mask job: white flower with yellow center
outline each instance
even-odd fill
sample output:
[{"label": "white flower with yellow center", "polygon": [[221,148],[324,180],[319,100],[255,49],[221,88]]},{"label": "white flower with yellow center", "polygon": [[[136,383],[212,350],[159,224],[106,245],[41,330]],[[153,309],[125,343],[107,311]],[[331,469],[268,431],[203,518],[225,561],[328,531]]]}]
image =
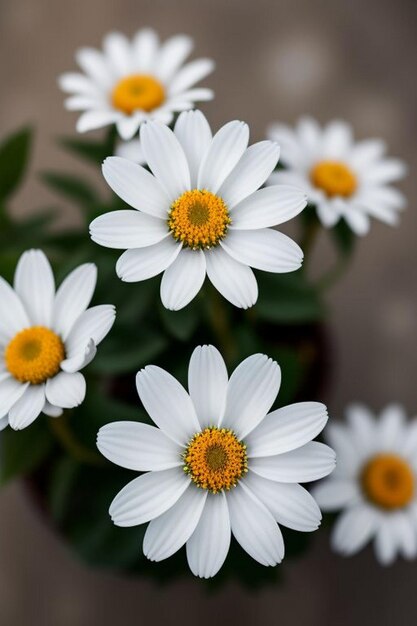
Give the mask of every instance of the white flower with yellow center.
[{"label": "white flower with yellow center", "polygon": [[370,139],[358,142],[353,141],[351,127],[342,121],[333,121],[322,130],[314,119],[302,118],[294,130],[287,126],[276,124],[270,127],[268,136],[280,144],[282,161],[287,169],[273,173],[270,179],[271,184],[282,182],[297,185],[306,192],[310,203],[315,205],[319,219],[325,227],[333,227],[342,217],[357,235],[366,235],[370,226],[370,217],[374,217],[390,225],[398,224],[399,211],[405,207],[405,199],[402,193],[390,185],[404,176],[406,171],[404,163],[397,159],[384,157],[385,145],[381,140]]},{"label": "white flower with yellow center", "polygon": [[174,554],[185,544],[189,567],[195,575],[206,578],[214,576],[222,566],[228,553],[232,533],[244,550],[254,559],[265,566],[275,566],[284,557],[284,543],[278,523],[293,529],[306,532],[316,530],[321,520],[320,510],[311,495],[297,483],[317,480],[332,471],[335,461],[333,451],[324,444],[310,441],[323,429],[328,417],[325,405],[314,402],[294,404],[268,413],[279,391],[281,374],[276,362],[261,354],[255,354],[242,362],[229,379],[225,364],[219,352],[212,345],[195,348],[189,365],[188,378],[189,393],[167,372],[157,366],[148,366],[137,374],[137,388],[142,403],[157,427],[137,422],[115,422],[102,427],[98,434],[97,447],[106,458],[123,467],[145,473],[128,483],[113,500],[109,513],[117,526],[133,526],[151,521],[144,536],[143,551],[150,560],[160,561]]},{"label": "white flower with yellow center", "polygon": [[122,210],[105,214],[94,220],[90,227],[92,239],[103,246],[128,250],[119,258],[116,269],[121,280],[131,282],[142,281],[164,272],[161,284],[161,299],[166,308],[175,310],[183,308],[194,298],[202,286],[206,275],[221,294],[237,307],[248,308],[256,302],[258,295],[257,282],[251,267],[271,272],[289,272],[300,268],[303,254],[298,245],[287,236],[271,228],[292,218],[306,206],[306,198],[303,192],[293,186],[281,185],[259,189],[273,170],[279,158],[279,148],[274,142],[264,141],[248,147],[249,129],[243,122],[233,121],[225,125],[213,137],[207,120],[200,111],[189,111],[180,115],[173,130],[156,122],[148,122],[141,127],[141,146],[151,173],[136,163],[119,157],[110,157],[103,163],[103,174],[113,191],[135,210]]},{"label": "white flower with yellow center", "polygon": [[357,552],[373,539],[376,557],[381,564],[390,564],[398,554],[410,559],[417,557],[417,420],[407,425],[402,408],[393,405],[387,407],[378,419],[374,418],[364,406],[353,406],[347,411],[348,425],[331,424],[326,430],[325,436],[337,454],[337,468],[333,474],[314,489],[313,494],[324,511],[344,510],[336,521],[332,536],[332,548],[343,555],[351,555]]},{"label": "white flower with yellow center", "polygon": [[131,42],[122,34],[112,33],[105,37],[102,51],[89,48],[80,49],[75,57],[84,73],[67,73],[60,76],[59,83],[63,91],[71,93],[65,104],[69,110],[84,111],[77,123],[77,131],[83,132],[115,124],[122,139],[132,139],[143,120],[154,119],[168,125],[173,119],[176,112],[194,108],[195,103],[213,99],[213,91],[206,88],[195,88],[195,84],[207,76],[213,70],[214,64],[212,60],[203,58],[184,64],[193,47],[193,39],[184,35],[177,35],[160,44],[156,33],[150,29],[143,29],[138,32]]},{"label": "white flower with yellow center", "polygon": [[16,269],[13,288],[0,276],[0,406],[1,426],[9,425],[17,431],[28,426],[42,413],[58,418],[63,409],[77,407],[84,399],[87,384],[80,370],[92,361],[96,353],[96,347],[107,334],[114,323],[115,311],[113,305],[99,305],[88,309],[96,284],[97,272],[95,264],[84,264],[71,272],[55,293],[55,283],[50,263],[41,250],[29,250],[21,256]]}]

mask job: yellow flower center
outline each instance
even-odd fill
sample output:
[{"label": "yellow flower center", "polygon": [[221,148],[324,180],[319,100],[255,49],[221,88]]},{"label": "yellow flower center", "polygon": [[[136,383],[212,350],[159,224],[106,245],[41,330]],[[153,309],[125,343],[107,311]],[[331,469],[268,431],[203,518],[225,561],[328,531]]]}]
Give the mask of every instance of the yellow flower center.
[{"label": "yellow flower center", "polygon": [[349,197],[354,193],[357,187],[357,182],[356,177],[350,169],[342,162],[328,160],[324,160],[316,164],[310,172],[310,177],[314,186],[320,188],[326,193],[328,197],[338,196]]},{"label": "yellow flower center", "polygon": [[169,214],[168,225],[173,237],[188,247],[193,249],[214,247],[224,238],[231,221],[227,207],[223,199],[207,190],[195,189],[184,193],[173,203]]},{"label": "yellow flower center", "polygon": [[361,479],[362,487],[365,494],[371,502],[384,509],[390,510],[404,507],[412,500],[414,493],[414,476],[410,465],[404,460],[397,455],[384,453],[376,456],[369,461],[365,466],[362,472]]},{"label": "yellow flower center", "polygon": [[6,367],[13,377],[22,383],[28,382],[34,385],[42,383],[54,376],[59,372],[60,364],[65,358],[65,347],[60,337],[46,327],[36,326],[21,331],[12,339],[6,348],[5,355],[5,359]]},{"label": "yellow flower center", "polygon": [[184,470],[197,486],[215,493],[224,489],[229,490],[237,485],[238,480],[247,472],[247,456],[245,444],[238,440],[232,430],[209,427],[193,436],[184,454]]},{"label": "yellow flower center", "polygon": [[141,110],[149,112],[158,107],[165,101],[165,91],[163,85],[153,77],[149,75],[134,74],[126,77],[122,79],[117,83],[112,92],[112,100],[113,106],[127,114],[131,114],[137,110]]}]

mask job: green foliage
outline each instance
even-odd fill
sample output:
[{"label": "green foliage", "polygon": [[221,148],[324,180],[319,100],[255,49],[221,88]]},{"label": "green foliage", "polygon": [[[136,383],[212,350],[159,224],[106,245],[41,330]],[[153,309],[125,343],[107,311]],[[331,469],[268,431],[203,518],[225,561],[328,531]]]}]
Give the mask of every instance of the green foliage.
[{"label": "green foliage", "polygon": [[49,172],[45,172],[40,176],[44,183],[53,190],[57,192],[65,198],[84,208],[90,208],[100,201],[99,196],[91,185],[82,178],[71,174]]},{"label": "green foliage", "polygon": [[4,484],[14,478],[28,474],[44,461],[52,449],[53,443],[52,435],[46,426],[46,418],[39,418],[32,425],[21,431],[15,432],[9,427],[0,433],[0,484]]},{"label": "green foliage", "polygon": [[30,152],[32,140],[32,130],[29,128],[24,128],[7,137],[0,145],[0,205],[8,199],[10,195],[16,191],[23,178],[27,168]]},{"label": "green foliage", "polygon": [[269,322],[292,324],[314,322],[323,318],[324,312],[324,307],[318,292],[307,281],[305,273],[296,272],[289,274],[259,274],[258,278],[259,286],[259,297],[256,307],[256,314],[262,319]]}]

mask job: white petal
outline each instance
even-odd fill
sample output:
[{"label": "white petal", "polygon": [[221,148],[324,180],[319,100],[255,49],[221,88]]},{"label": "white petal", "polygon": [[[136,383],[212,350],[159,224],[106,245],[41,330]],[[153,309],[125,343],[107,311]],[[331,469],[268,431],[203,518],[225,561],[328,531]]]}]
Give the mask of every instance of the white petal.
[{"label": "white petal", "polygon": [[128,39],[121,33],[114,32],[107,35],[104,39],[103,44],[103,48],[107,57],[107,59],[116,75],[122,76],[133,71],[132,62],[132,56],[130,50],[130,45]]},{"label": "white petal", "polygon": [[6,377],[8,378],[0,379],[0,416],[2,417],[8,413],[13,404],[19,400],[25,392],[29,385],[29,383],[21,383],[10,376]]},{"label": "white petal", "polygon": [[169,438],[159,429],[150,425],[137,422],[122,421],[107,424],[99,430],[97,438],[97,447],[106,458],[119,466],[138,471],[154,471],[163,470],[182,465],[183,461],[181,457],[182,449]]},{"label": "white petal", "polygon": [[244,122],[236,121],[232,121],[220,128],[213,138],[211,144],[200,165],[198,177],[198,189],[207,189],[216,194],[222,184],[241,158],[247,147],[249,136],[249,128]]},{"label": "white petal", "polygon": [[115,310],[113,305],[97,305],[86,310],[78,319],[74,325],[66,341],[66,353],[67,361],[84,353],[91,339],[96,347],[109,332],[115,320]]},{"label": "white petal", "polygon": [[323,225],[327,228],[331,228],[339,221],[340,217],[340,213],[335,208],[328,200],[317,203],[316,208],[317,213],[318,217]]},{"label": "white petal", "polygon": [[370,139],[362,141],[356,143],[352,148],[349,156],[348,161],[356,171],[360,171],[364,168],[369,168],[370,164],[380,159],[384,153],[386,149],[385,143],[381,140]]},{"label": "white petal", "polygon": [[103,54],[97,50],[92,48],[81,48],[76,53],[76,60],[82,69],[102,90],[109,91],[112,87],[114,83],[114,78]]},{"label": "white petal", "polygon": [[88,96],[81,95],[77,96],[73,96],[65,100],[64,104],[66,109],[70,111],[78,111],[95,109],[99,107],[103,107],[103,101],[101,98],[94,96]]},{"label": "white petal", "polygon": [[277,363],[263,354],[254,354],[243,361],[234,371],[230,379],[227,392],[226,406],[221,426],[233,430],[239,439],[242,439],[256,427],[268,412],[276,398],[279,390],[281,379],[281,372]]},{"label": "white petal", "polygon": [[53,320],[52,324],[55,331],[65,340],[74,324],[82,313],[86,310],[93,296],[97,279],[97,266],[91,262],[78,267],[67,276],[58,289],[56,295],[53,310]]},{"label": "white petal", "polygon": [[214,90],[207,88],[194,88],[181,93],[177,96],[172,97],[167,104],[172,106],[173,110],[175,110],[176,104],[181,99],[188,101],[191,105],[195,102],[206,101],[211,101],[214,97]]},{"label": "white petal", "polygon": [[406,511],[398,511],[395,517],[395,529],[397,537],[397,541],[398,549],[405,559],[415,559],[417,552],[417,533],[412,519]]},{"label": "white petal", "polygon": [[354,508],[349,508],[340,515],[336,522],[332,533],[331,540],[332,548],[336,551],[346,556],[352,555],[362,549],[375,533],[377,522],[376,516],[370,507],[364,505],[360,505]]},{"label": "white petal", "polygon": [[220,247],[205,252],[208,277],[216,289],[230,302],[235,306],[241,308],[246,309],[254,305],[258,298],[258,285],[254,274],[250,267],[239,262],[234,259],[224,250]]},{"label": "white petal", "polygon": [[271,513],[246,485],[241,482],[228,493],[227,500],[229,508],[232,533],[241,546],[253,559],[266,566],[273,566],[281,562],[284,555],[284,544],[281,532]]},{"label": "white petal", "polygon": [[335,120],[337,121],[330,122],[324,130],[322,139],[323,141],[323,155],[327,158],[343,158],[351,145],[352,139],[351,127],[346,122]]},{"label": "white petal", "polygon": [[386,566],[391,564],[395,559],[397,551],[397,538],[394,525],[389,517],[381,517],[375,539],[374,545],[376,557],[380,564]]},{"label": "white petal", "polygon": [[302,117],[297,124],[297,131],[300,141],[303,145],[303,149],[307,151],[309,156],[313,157],[317,154],[317,150],[319,146],[319,142],[321,141],[321,130],[316,120],[309,117]]},{"label": "white petal", "polygon": [[405,411],[402,406],[394,404],[388,406],[381,412],[377,429],[377,435],[379,442],[379,447],[383,450],[396,450],[402,442],[406,419]]},{"label": "white petal", "polygon": [[281,151],[281,161],[288,166],[291,167],[297,168],[305,163],[305,154],[304,147],[300,142],[293,130],[287,126],[280,124],[274,124],[269,127],[267,134],[268,138],[278,143]]},{"label": "white petal", "polygon": [[59,417],[63,414],[63,410],[59,407],[54,406],[52,405],[47,401],[46,400],[42,410],[42,412],[46,415],[55,418]]},{"label": "white petal", "polygon": [[212,135],[210,127],[204,115],[199,111],[188,111],[180,114],[175,125],[174,132],[182,147],[186,156],[189,166],[191,181],[191,188],[195,188],[197,184],[198,173],[201,162],[209,147],[212,139]]},{"label": "white petal", "polygon": [[106,213],[93,220],[90,225],[90,235],[93,241],[105,247],[120,249],[139,248],[154,245],[169,235],[168,226],[162,220],[138,211],[130,210],[120,210]]},{"label": "white petal", "polygon": [[115,150],[115,156],[132,161],[137,164],[143,165],[146,161],[143,152],[139,139],[132,139],[128,141],[121,141],[117,143]]},{"label": "white petal", "polygon": [[101,93],[98,87],[91,79],[80,73],[65,73],[58,78],[59,85],[62,90],[69,93],[74,93],[91,97],[100,97]]},{"label": "white petal", "polygon": [[299,269],[302,263],[303,257],[303,253],[301,249],[292,239],[280,232],[268,228],[256,230],[230,230],[224,240],[219,243],[233,258],[242,263],[261,270],[278,273],[289,272]]},{"label": "white petal", "polygon": [[190,173],[186,157],[180,143],[172,131],[166,126],[158,122],[148,122],[141,127],[140,139],[147,163],[153,173],[166,191],[171,202],[175,200],[186,191],[190,189]]},{"label": "white petal", "polygon": [[146,280],[161,273],[174,262],[182,248],[182,244],[175,241],[172,237],[168,237],[157,244],[143,248],[131,249],[124,252],[117,261],[116,268],[117,275],[125,282],[136,282]]},{"label": "white petal", "polygon": [[279,524],[298,531],[305,532],[315,531],[319,526],[322,518],[320,510],[314,499],[305,488],[297,484],[284,483],[280,483],[263,478],[250,471],[245,478],[245,483],[250,489],[268,509]]},{"label": "white petal", "polygon": [[15,273],[14,280],[14,287],[16,292],[20,298],[33,325],[50,326],[51,324],[53,302],[55,294],[55,283],[54,278],[50,264],[44,253],[40,250],[29,250],[20,257]]},{"label": "white petal", "polygon": [[10,285],[0,276],[0,318],[1,322],[0,327],[0,345],[5,346],[18,332],[30,326],[29,319],[20,299]]},{"label": "white petal", "polygon": [[102,168],[104,177],[111,188],[121,199],[134,208],[152,216],[166,219],[169,211],[170,202],[168,196],[155,177],[149,172],[139,165],[121,157],[109,157],[104,162]]},{"label": "white petal", "polygon": [[224,200],[230,209],[232,208],[253,193],[263,185],[277,164],[279,157],[279,147],[276,143],[268,141],[262,141],[251,146],[245,151],[237,164],[219,189],[218,193]]},{"label": "white petal", "polygon": [[166,371],[158,367],[151,365],[141,370],[137,375],[136,382],[138,393],[145,409],[155,423],[163,432],[180,445],[185,446],[194,434],[200,431],[199,423],[190,397],[180,383]]},{"label": "white petal", "polygon": [[97,352],[97,346],[92,338],[88,339],[86,344],[79,346],[77,350],[73,351],[71,357],[67,358],[61,362],[60,366],[62,370],[68,373],[74,373],[79,371],[88,365],[95,357]]},{"label": "white petal", "polygon": [[355,234],[362,236],[366,235],[369,231],[370,225],[370,221],[369,216],[365,213],[358,207],[351,206],[342,214],[348,224]]},{"label": "white petal", "polygon": [[333,450],[324,444],[317,442],[310,442],[305,445],[289,452],[275,456],[250,459],[250,469],[261,476],[268,479],[286,483],[315,481],[328,475],[335,468],[335,454]]},{"label": "white petal", "polygon": [[388,184],[402,178],[406,175],[407,169],[405,163],[398,159],[385,159],[374,165],[367,170],[365,179],[367,183],[378,184]]},{"label": "white petal", "polygon": [[130,482],[119,492],[110,505],[109,513],[114,523],[119,526],[135,526],[146,522],[157,517],[162,514],[175,504],[190,484],[190,479],[179,468],[174,468],[156,472],[151,472],[141,475]]},{"label": "white petal", "polygon": [[119,111],[107,110],[95,110],[87,111],[80,116],[76,125],[77,132],[82,133],[103,127],[116,122],[120,119],[123,114]]},{"label": "white petal", "polygon": [[9,424],[8,420],[8,416],[6,414],[4,417],[0,418],[0,432],[6,428]]},{"label": "white petal", "polygon": [[365,406],[358,404],[351,404],[346,409],[346,418],[351,430],[351,434],[354,440],[356,448],[361,451],[361,456],[364,457],[368,456],[374,452],[378,442],[376,441],[377,427],[376,421],[371,413]]},{"label": "white petal", "polygon": [[193,42],[192,38],[185,35],[177,35],[168,39],[163,45],[160,50],[158,57],[156,61],[155,72],[158,78],[162,81],[169,81],[189,55],[193,47]]},{"label": "white petal", "polygon": [[60,372],[53,378],[48,379],[46,383],[46,397],[49,403],[60,408],[73,408],[80,405],[84,401],[86,390],[86,382],[84,376],[79,373],[72,373]]},{"label": "white petal", "polygon": [[200,290],[204,282],[206,273],[206,265],[205,256],[202,250],[182,249],[176,259],[164,272],[161,283],[161,299],[164,306],[170,310],[177,310],[181,309],[191,302]]},{"label": "white petal", "polygon": [[206,501],[200,520],[194,532],[191,536],[186,545],[187,558],[189,566],[193,574],[202,578],[208,578],[212,577],[220,570],[226,558],[230,546],[231,534],[229,513],[225,494],[222,492],[218,494],[209,494]]},{"label": "white petal", "polygon": [[45,403],[45,386],[42,384],[38,385],[29,385],[22,396],[11,408],[9,412],[9,425],[15,430],[20,430],[30,425],[39,415],[42,411]]},{"label": "white petal", "polygon": [[208,345],[196,347],[190,359],[188,374],[188,382],[189,392],[194,405],[201,428],[203,429],[209,426],[214,426],[218,424],[222,418],[225,406],[228,377],[226,366],[220,353],[214,346]]},{"label": "white petal", "polygon": [[137,70],[143,72],[148,72],[155,68],[154,67],[157,52],[159,43],[157,34],[151,28],[146,28],[139,31],[135,36],[132,45],[133,53]]},{"label": "white petal", "polygon": [[195,530],[201,516],[207,497],[207,491],[197,489],[194,485],[190,485],[178,501],[170,509],[160,516],[152,520],[149,524],[144,537],[143,546],[143,553],[152,561],[161,561],[171,556],[181,548],[188,540]]},{"label": "white petal", "polygon": [[399,443],[398,450],[403,455],[411,460],[417,460],[417,420],[413,419],[404,430],[403,435]]},{"label": "white petal", "polygon": [[316,486],[312,490],[313,497],[317,500],[318,505],[325,511],[333,511],[350,506],[361,500],[361,494],[357,482],[351,479],[340,479],[331,477],[329,479],[322,481]]},{"label": "white petal", "polygon": [[146,114],[142,111],[138,110],[129,115],[124,115],[119,118],[116,123],[118,133],[123,140],[127,141],[132,139],[136,134],[141,124],[146,118]]},{"label": "white petal", "polygon": [[352,436],[351,430],[342,424],[332,423],[326,427],[325,436],[327,441],[336,452],[337,456],[337,465],[335,471],[335,475],[346,477],[352,477],[356,475],[359,466],[362,461],[362,455],[361,451],[356,444],[356,442]]},{"label": "white petal", "polygon": [[281,454],[299,448],[316,437],[322,430],[327,422],[328,418],[326,406],[317,402],[302,402],[283,407],[269,414],[250,434],[245,440],[248,450],[248,457],[261,457]]},{"label": "white petal", "polygon": [[275,226],[285,222],[291,219],[300,213],[305,207],[307,203],[307,198],[303,191],[291,186],[285,185],[274,185],[257,191],[234,207],[231,215],[232,221],[232,229],[257,229]]},{"label": "white petal", "polygon": [[214,68],[214,62],[210,59],[201,58],[186,64],[175,76],[169,86],[169,95],[175,95],[188,89],[211,73]]}]

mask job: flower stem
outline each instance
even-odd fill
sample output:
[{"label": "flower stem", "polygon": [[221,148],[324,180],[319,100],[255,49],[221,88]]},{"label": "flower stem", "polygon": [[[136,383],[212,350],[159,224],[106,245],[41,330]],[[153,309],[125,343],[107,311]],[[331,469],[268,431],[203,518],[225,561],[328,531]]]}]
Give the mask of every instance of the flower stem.
[{"label": "flower stem", "polygon": [[227,362],[233,362],[237,356],[237,351],[235,343],[233,339],[233,334],[231,329],[230,318],[220,294],[214,289],[208,289],[209,302],[208,315],[215,336],[218,341],[220,350],[223,354]]},{"label": "flower stem", "polygon": [[80,463],[97,466],[104,465],[105,461],[99,454],[80,443],[76,438],[70,429],[66,414],[58,418],[51,418],[49,421],[50,427],[55,437],[61,445],[69,454],[73,458]]}]

